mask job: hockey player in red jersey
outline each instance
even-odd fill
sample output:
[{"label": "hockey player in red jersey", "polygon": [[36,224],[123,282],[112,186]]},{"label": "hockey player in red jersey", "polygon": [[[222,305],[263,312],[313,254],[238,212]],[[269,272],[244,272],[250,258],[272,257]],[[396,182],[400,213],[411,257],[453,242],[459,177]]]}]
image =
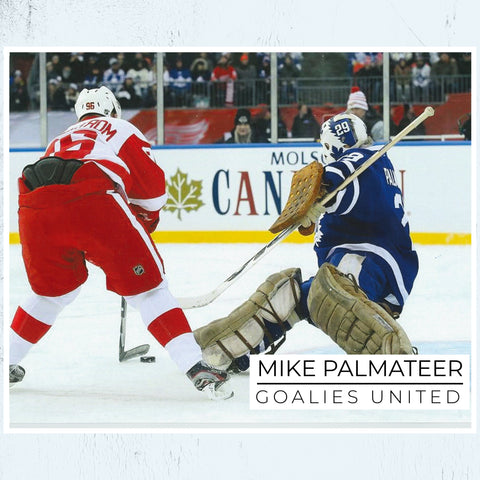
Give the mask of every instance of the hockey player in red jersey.
[{"label": "hockey player in red jersey", "polygon": [[104,86],[97,89],[82,90],[74,108],[79,121],[50,142],[44,154],[36,163],[26,166],[19,181],[19,228],[23,259],[33,295],[17,308],[10,329],[10,385],[23,380],[26,371],[19,364],[32,347],[47,333],[62,310],[76,298],[88,275],[86,261],[98,266],[105,272],[107,289],[124,297],[128,303],[139,310],[143,321],[154,338],[166,349],[173,360],[199,390],[207,391],[211,398],[228,398],[233,395],[227,384],[228,376],[226,372],[212,368],[202,361],[202,352],[195,340],[187,319],[168,289],[162,260],[150,235],[158,224],[160,211],[167,199],[164,173],[154,160],[149,143],[137,128],[121,118],[121,108],[113,93]]}]

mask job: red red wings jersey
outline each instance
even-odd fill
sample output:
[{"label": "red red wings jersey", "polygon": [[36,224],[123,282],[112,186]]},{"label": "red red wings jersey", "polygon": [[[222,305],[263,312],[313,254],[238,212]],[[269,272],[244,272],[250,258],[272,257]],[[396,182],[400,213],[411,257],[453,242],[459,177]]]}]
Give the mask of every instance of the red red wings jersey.
[{"label": "red red wings jersey", "polygon": [[115,182],[123,188],[130,202],[149,211],[159,211],[167,201],[164,172],[155,162],[149,143],[141,132],[133,125],[127,121],[111,117],[92,117],[73,125],[51,141],[47,148],[44,156],[57,156],[64,159],[76,159],[86,162],[93,162]]}]

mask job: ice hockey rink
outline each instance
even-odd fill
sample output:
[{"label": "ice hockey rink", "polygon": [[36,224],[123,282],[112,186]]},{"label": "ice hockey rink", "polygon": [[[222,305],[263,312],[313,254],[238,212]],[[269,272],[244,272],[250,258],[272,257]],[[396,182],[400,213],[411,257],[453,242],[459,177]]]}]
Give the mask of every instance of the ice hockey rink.
[{"label": "ice hockey rink", "polygon": [[[137,358],[119,364],[118,351],[120,316],[120,297],[106,291],[103,271],[90,266],[90,276],[76,301],[67,307],[44,339],[34,347],[22,363],[27,372],[24,381],[7,392],[6,407],[10,429],[85,429],[89,430],[120,429],[135,430],[206,429],[326,429],[399,428],[452,429],[469,427],[473,413],[469,410],[362,410],[257,411],[249,408],[249,375],[235,375],[231,381],[235,394],[231,400],[215,402],[214,408],[204,394],[197,392],[145,328],[137,312],[130,308],[127,313],[126,349],[145,343],[151,344],[150,354],[156,357],[156,363],[143,363]],[[433,246],[418,245],[420,272],[401,318],[402,325],[421,354],[470,354],[475,347],[472,343],[472,249],[471,245]],[[172,293],[178,297],[195,296],[211,291],[261,248],[262,244],[158,244],[164,260]],[[301,267],[304,279],[316,272],[315,257],[311,245],[284,243],[279,245],[209,306],[186,311],[193,329],[227,314],[247,298],[269,274],[291,266]],[[278,354],[343,354],[341,350],[321,331],[305,323],[292,328]],[[19,245],[10,245],[9,266],[9,316],[29,292]]]}]

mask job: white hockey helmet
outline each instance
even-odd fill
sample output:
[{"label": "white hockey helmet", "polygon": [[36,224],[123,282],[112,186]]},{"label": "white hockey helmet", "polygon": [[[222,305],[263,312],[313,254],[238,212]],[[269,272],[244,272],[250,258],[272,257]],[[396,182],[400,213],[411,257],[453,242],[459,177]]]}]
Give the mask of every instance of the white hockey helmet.
[{"label": "white hockey helmet", "polygon": [[336,161],[345,154],[347,150],[360,147],[363,145],[369,145],[371,142],[367,134],[366,125],[360,118],[353,114],[346,113],[342,113],[336,115],[323,123],[320,134],[320,142],[322,145],[322,161],[326,164]]},{"label": "white hockey helmet", "polygon": [[105,86],[101,86],[100,88],[88,89],[84,89],[81,91],[75,104],[75,112],[79,121],[84,116],[88,114],[95,114],[105,116],[110,116],[114,113],[118,119],[121,117],[121,107],[113,92]]}]

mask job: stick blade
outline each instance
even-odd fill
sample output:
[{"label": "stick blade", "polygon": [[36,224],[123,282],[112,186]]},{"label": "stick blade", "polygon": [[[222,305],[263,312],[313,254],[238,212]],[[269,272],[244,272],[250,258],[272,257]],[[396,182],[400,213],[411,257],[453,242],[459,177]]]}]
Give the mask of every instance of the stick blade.
[{"label": "stick blade", "polygon": [[120,353],[119,356],[119,361],[121,362],[129,360],[129,359],[144,355],[148,352],[150,348],[150,344],[145,344],[133,348],[129,350]]},{"label": "stick blade", "polygon": [[218,293],[215,291],[201,296],[195,297],[190,297],[178,298],[177,300],[179,304],[180,308],[185,309],[200,308],[205,306],[209,304],[215,300],[222,292]]}]

